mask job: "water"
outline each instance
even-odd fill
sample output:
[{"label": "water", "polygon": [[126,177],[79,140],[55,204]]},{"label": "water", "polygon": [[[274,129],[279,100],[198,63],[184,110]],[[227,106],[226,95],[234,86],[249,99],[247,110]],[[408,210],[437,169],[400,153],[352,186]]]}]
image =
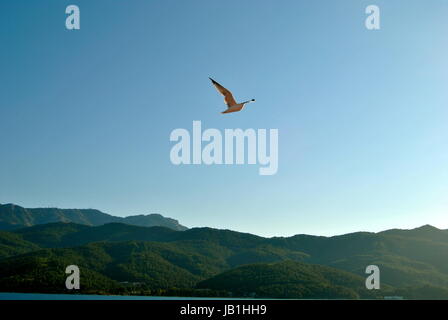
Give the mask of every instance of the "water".
[{"label": "water", "polygon": [[[52,294],[30,293],[0,293],[0,300],[227,300],[230,298],[213,298],[191,297],[176,297],[154,296],[129,296],[107,295],[98,295],[64,294]],[[240,299],[231,299],[234,300],[242,300]]]}]

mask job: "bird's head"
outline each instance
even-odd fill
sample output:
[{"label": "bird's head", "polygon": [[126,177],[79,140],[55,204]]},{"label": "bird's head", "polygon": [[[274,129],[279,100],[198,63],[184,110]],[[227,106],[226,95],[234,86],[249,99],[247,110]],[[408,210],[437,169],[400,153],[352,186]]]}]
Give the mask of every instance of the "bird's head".
[{"label": "bird's head", "polygon": [[252,100],[249,100],[242,102],[243,105],[248,104],[252,102],[255,102],[255,99],[250,99]]}]

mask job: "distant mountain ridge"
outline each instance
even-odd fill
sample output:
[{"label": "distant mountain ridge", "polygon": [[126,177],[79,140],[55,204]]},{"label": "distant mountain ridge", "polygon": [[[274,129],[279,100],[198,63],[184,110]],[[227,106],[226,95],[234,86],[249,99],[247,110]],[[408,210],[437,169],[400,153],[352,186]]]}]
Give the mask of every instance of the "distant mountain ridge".
[{"label": "distant mountain ridge", "polygon": [[[428,225],[410,230],[394,229],[376,233],[360,232],[330,237],[303,235],[266,238],[246,233],[208,228],[194,228],[183,231],[177,231],[164,227],[143,227],[120,223],[112,223],[96,226],[57,222],[24,228],[10,232],[0,230],[0,292],[64,292],[64,267],[73,263],[81,268],[85,277],[84,293],[106,293],[152,295],[168,294],[172,295],[245,296],[280,298],[310,298],[375,299],[387,296],[403,296],[410,299],[448,299],[448,232]],[[370,291],[365,288],[366,266],[374,264],[381,269],[381,290]]]},{"label": "distant mountain ridge", "polygon": [[0,204],[0,230],[11,230],[43,224],[61,222],[68,222],[90,226],[98,226],[110,223],[122,223],[132,225],[148,227],[159,226],[166,227],[178,231],[183,231],[189,229],[182,225],[175,219],[165,217],[159,214],[138,215],[123,217],[113,216],[95,209],[70,209],[48,208],[26,208],[13,204]]},{"label": "distant mountain ridge", "polygon": [[[82,269],[83,278],[82,293],[230,297],[290,298],[299,299],[379,299],[389,296],[401,296],[407,299],[448,299],[448,230],[442,230],[429,225],[407,230],[393,229],[380,232],[357,232],[330,237],[299,234],[289,237],[263,237],[252,234],[211,228],[196,228],[180,231],[160,225],[174,220],[155,215],[118,218],[94,209],[60,209],[54,208],[28,209],[10,204],[0,206],[0,223],[11,231],[0,231],[0,292],[44,292],[65,293],[65,267],[74,264]],[[370,265],[377,265],[381,271],[381,290],[367,290],[365,286],[366,268]]]}]

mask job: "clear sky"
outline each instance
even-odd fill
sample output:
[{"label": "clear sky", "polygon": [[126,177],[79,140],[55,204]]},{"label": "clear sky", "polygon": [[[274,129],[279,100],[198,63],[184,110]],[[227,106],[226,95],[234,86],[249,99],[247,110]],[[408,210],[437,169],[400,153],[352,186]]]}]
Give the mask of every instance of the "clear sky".
[{"label": "clear sky", "polygon": [[[104,1],[97,0],[43,1],[0,1],[0,203],[14,203],[27,207],[95,208],[119,216],[157,212],[176,219],[188,227],[203,226],[232,229],[267,236],[303,233],[329,235],[358,231],[378,231],[391,228],[411,228],[426,224],[448,229],[448,4],[446,0],[345,1],[251,0],[163,0]],[[169,159],[171,130],[178,128],[191,129],[193,120],[201,120],[203,128],[277,128],[279,132],[279,171],[273,176],[258,176],[258,165],[228,166],[174,166]],[[226,115],[219,114],[226,106],[208,79],[209,75],[230,89],[238,100],[257,99],[242,112]],[[69,31],[65,28],[65,7],[70,4],[77,4],[81,11],[81,30]],[[365,8],[372,3],[381,8],[381,30],[370,31],[365,28]]]}]

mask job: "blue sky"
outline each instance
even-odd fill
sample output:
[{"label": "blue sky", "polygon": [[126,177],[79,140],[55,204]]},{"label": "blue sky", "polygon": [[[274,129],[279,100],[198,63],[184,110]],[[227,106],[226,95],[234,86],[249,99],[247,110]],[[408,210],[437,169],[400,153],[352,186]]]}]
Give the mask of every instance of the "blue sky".
[{"label": "blue sky", "polygon": [[[444,0],[370,1],[265,1],[182,1],[178,0],[160,1],[28,1],[1,1],[0,8],[0,146],[0,203],[12,202],[27,207],[95,208],[119,216],[157,212],[175,218],[188,227],[203,226],[232,229],[267,236],[303,233],[330,235],[363,230],[376,231],[392,228],[413,228],[427,223],[448,229],[448,91],[447,32],[448,3]],[[193,120],[201,120],[203,128],[277,128],[279,132],[279,170],[275,176],[258,176],[258,165],[232,166],[173,166],[169,160],[171,130],[178,128],[191,129]],[[221,116],[225,104],[207,79],[211,76],[232,90],[238,101],[256,98],[256,103],[239,113]],[[81,12],[81,31],[65,30],[65,7],[70,4],[79,5]],[[371,3],[381,8],[381,30],[369,31],[364,27],[365,9]]]}]

